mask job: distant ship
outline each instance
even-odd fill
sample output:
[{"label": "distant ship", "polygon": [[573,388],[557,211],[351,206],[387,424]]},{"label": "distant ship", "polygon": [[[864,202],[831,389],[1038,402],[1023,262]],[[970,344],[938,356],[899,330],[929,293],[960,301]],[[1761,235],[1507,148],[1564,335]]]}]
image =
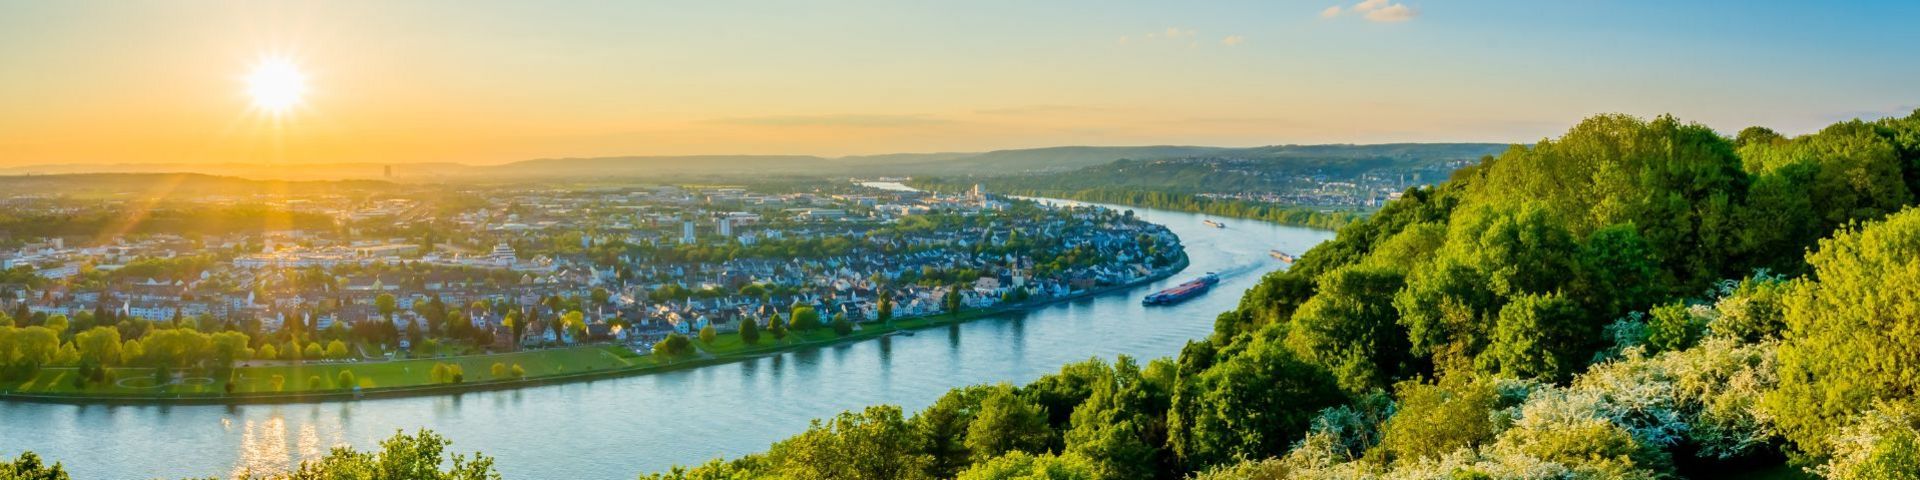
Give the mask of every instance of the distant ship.
[{"label": "distant ship", "polygon": [[1270,256],[1284,263],[1291,264],[1296,260],[1296,257],[1280,250],[1274,249],[1269,252]]},{"label": "distant ship", "polygon": [[1143,299],[1142,305],[1168,305],[1181,302],[1205,293],[1220,280],[1216,274],[1210,272],[1199,278],[1149,295]]},{"label": "distant ship", "polygon": [[1203,224],[1216,228],[1225,228],[1225,225],[1219,222],[1215,221],[1211,219],[1203,220]]}]

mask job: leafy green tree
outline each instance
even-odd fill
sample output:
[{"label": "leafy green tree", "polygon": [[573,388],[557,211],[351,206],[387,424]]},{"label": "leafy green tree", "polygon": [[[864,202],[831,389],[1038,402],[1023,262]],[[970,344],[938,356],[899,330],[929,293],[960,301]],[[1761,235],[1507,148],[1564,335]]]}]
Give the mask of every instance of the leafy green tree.
[{"label": "leafy green tree", "polygon": [[262,480],[351,479],[484,480],[497,480],[501,478],[493,466],[493,459],[482,454],[447,456],[445,450],[452,442],[430,431],[422,430],[411,436],[401,432],[382,442],[378,451],[361,452],[349,447],[337,447],[320,459],[303,462],[296,471],[260,476]]},{"label": "leafy green tree", "polygon": [[1168,417],[1170,446],[1180,461],[1190,470],[1197,470],[1242,458],[1257,458],[1279,455],[1305,432],[1316,411],[1342,403],[1345,399],[1334,378],[1324,369],[1300,360],[1287,349],[1262,337],[1245,346],[1243,351],[1233,354],[1188,379],[1184,376],[1175,390]]},{"label": "leafy green tree", "polygon": [[1079,456],[1092,463],[1097,478],[1125,480],[1157,478],[1159,471],[1167,466],[1165,413],[1171,402],[1171,387],[1174,380],[1174,365],[1163,360],[1150,364],[1145,373],[1131,359],[1123,355],[1115,364],[1108,380],[1095,386],[1092,395],[1072,411],[1071,428],[1065,435],[1065,451]]},{"label": "leafy green tree", "polygon": [[122,339],[118,330],[111,327],[94,327],[75,335],[73,342],[84,360],[90,360],[102,366],[117,366],[122,364]]},{"label": "leafy green tree", "polygon": [[1014,451],[1005,455],[993,458],[977,464],[955,477],[959,480],[1090,480],[1109,478],[1099,475],[1096,466],[1086,459],[1073,454],[1055,455],[1047,453],[1033,454],[1021,451]]},{"label": "leafy green tree", "polygon": [[994,386],[976,385],[952,389],[924,410],[914,415],[910,420],[918,444],[914,450],[930,455],[925,474],[932,478],[951,478],[972,463],[972,456],[965,443],[967,431],[984,398],[998,389]]},{"label": "leafy green tree", "polygon": [[337,376],[337,388],[344,389],[351,389],[359,385],[355,374],[350,370],[342,369]]},{"label": "leafy green tree", "polygon": [[930,478],[925,473],[931,457],[917,450],[912,427],[907,423],[897,406],[873,406],[859,412],[844,412],[826,422],[815,420],[806,432],[774,444],[766,456],[774,477],[811,480],[843,479],[852,480],[909,480]]},{"label": "leafy green tree", "polygon": [[760,340],[761,334],[759,325],[757,320],[750,318],[743,318],[738,332],[743,342],[749,345],[756,345]]},{"label": "leafy green tree", "polygon": [[1785,298],[1786,333],[1779,354],[1780,386],[1764,401],[1786,437],[1802,450],[1819,456],[1830,451],[1826,439],[1847,424],[1851,416],[1879,402],[1909,400],[1920,387],[1920,376],[1909,373],[1920,369],[1920,345],[1909,333],[1920,330],[1920,291],[1920,231],[1920,210],[1910,209],[1879,222],[1836,234],[1807,257],[1817,281],[1800,280]]},{"label": "leafy green tree", "polygon": [[47,466],[35,453],[28,451],[21,453],[18,457],[9,462],[0,462],[0,479],[9,480],[67,480],[71,478],[59,462]]},{"label": "leafy green tree", "polygon": [[1048,424],[1046,410],[1020,397],[1010,385],[1003,385],[982,399],[979,409],[968,426],[965,444],[976,461],[983,461],[1012,451],[1045,452],[1053,434]]},{"label": "leafy green tree", "polygon": [[664,339],[654,344],[652,350],[653,354],[657,356],[671,358],[686,355],[692,353],[693,347],[690,340],[685,336],[677,333],[671,333]]},{"label": "leafy green tree", "polygon": [[793,331],[799,332],[803,332],[815,329],[821,327],[820,315],[814,308],[806,306],[798,306],[791,309],[790,313],[791,318],[790,327]]},{"label": "leafy green tree", "polygon": [[391,322],[397,309],[397,300],[394,295],[382,293],[375,298],[375,305],[378,313]]},{"label": "leafy green tree", "polygon": [[844,336],[851,334],[854,329],[854,324],[850,321],[845,313],[839,313],[833,316],[831,327],[837,335]]},{"label": "leafy green tree", "polygon": [[710,345],[717,340],[717,331],[713,325],[709,324],[701,328],[698,333],[700,341],[704,344]]},{"label": "leafy green tree", "polygon": [[1296,311],[1287,330],[1286,345],[1301,359],[1324,367],[1335,374],[1341,386],[1350,393],[1361,393],[1385,386],[1394,379],[1413,372],[1415,368],[1406,352],[1410,349],[1405,328],[1397,322],[1399,316],[1392,303],[1393,295],[1404,287],[1404,275],[1384,268],[1349,267],[1336,270],[1320,277],[1318,292]]},{"label": "leafy green tree", "polygon": [[1408,381],[1398,385],[1397,401],[1393,416],[1385,422],[1379,449],[1391,459],[1435,459],[1463,448],[1476,449],[1493,442],[1497,434],[1506,427],[1503,416],[1498,409],[1499,395],[1492,382],[1455,373],[1436,383]]},{"label": "leafy green tree", "polygon": [[328,343],[324,353],[327,358],[337,360],[343,360],[349,357],[350,353],[346,343],[340,340],[333,340]]},{"label": "leafy green tree", "polygon": [[1706,322],[1695,317],[1685,303],[1673,303],[1653,308],[1649,317],[1647,328],[1647,344],[1655,351],[1676,351],[1686,349],[1699,340],[1706,330]]},{"label": "leafy green tree", "polygon": [[1600,330],[1594,322],[1584,317],[1584,312],[1572,301],[1556,293],[1543,295],[1525,294],[1515,297],[1500,309],[1488,349],[1477,360],[1481,370],[1518,378],[1565,379],[1583,367],[1597,345],[1595,341]]}]

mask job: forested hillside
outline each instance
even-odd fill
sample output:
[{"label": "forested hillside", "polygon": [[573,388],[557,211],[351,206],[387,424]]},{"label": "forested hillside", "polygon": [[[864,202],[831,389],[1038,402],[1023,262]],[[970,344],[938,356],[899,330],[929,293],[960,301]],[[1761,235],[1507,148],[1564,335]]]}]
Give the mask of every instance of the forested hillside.
[{"label": "forested hillside", "polygon": [[658,474],[655,478],[1443,478],[1659,478],[1793,473],[1783,464],[1833,478],[1910,478],[1920,467],[1920,413],[1913,408],[1920,360],[1920,211],[1902,212],[1920,186],[1920,113],[1901,119],[1844,122],[1811,135],[1789,139],[1756,127],[1729,139],[1705,127],[1662,116],[1650,121],[1615,115],[1591,117],[1559,138],[1508,151],[1434,188],[1415,189],[1247,292],[1239,308],[1221,315],[1212,338],[1190,344],[1176,359],[1080,363],[1026,386],[978,386],[955,390],[921,413],[883,406],[842,414],[756,455]]},{"label": "forested hillside", "polygon": [[1308,188],[1327,181],[1346,181],[1370,174],[1401,176],[1426,175],[1428,180],[1437,180],[1458,167],[1507,150],[1508,145],[1471,143],[1439,144],[1319,145],[1290,145],[1192,152],[1179,156],[1130,157],[1065,171],[1016,175],[1017,169],[986,170],[970,175],[955,175],[917,179],[927,184],[968,186],[982,182],[997,190],[1064,192],[1087,190],[1151,191],[1177,193],[1266,192]]}]

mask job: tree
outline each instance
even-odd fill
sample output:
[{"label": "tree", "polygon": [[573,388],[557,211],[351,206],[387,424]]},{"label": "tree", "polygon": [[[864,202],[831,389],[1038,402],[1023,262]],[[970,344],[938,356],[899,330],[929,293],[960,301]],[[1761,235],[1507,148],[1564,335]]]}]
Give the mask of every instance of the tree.
[{"label": "tree", "polygon": [[508,368],[504,363],[496,362],[490,366],[490,373],[495,379],[506,378],[508,374]]},{"label": "tree", "polygon": [[739,334],[743,342],[749,345],[757,344],[760,339],[760,331],[758,321],[752,318],[748,317],[742,319],[738,334]]},{"label": "tree", "polygon": [[1175,379],[1175,365],[1165,360],[1156,360],[1143,372],[1130,357],[1122,356],[1114,363],[1111,375],[1105,375],[1094,387],[1091,395],[1072,410],[1071,427],[1065,434],[1065,451],[1083,458],[1092,464],[1097,478],[1123,480],[1146,480],[1159,477],[1159,470],[1166,466],[1166,411],[1170,404],[1170,389]]},{"label": "tree", "polygon": [[669,358],[681,356],[691,353],[693,348],[690,341],[686,336],[676,333],[671,333],[664,339],[654,344],[652,348],[652,353],[657,356]]},{"label": "tree", "polygon": [[1241,458],[1263,458],[1284,453],[1287,446],[1303,434],[1315,412],[1346,400],[1333,377],[1323,369],[1300,360],[1288,350],[1263,337],[1245,346],[1245,350],[1221,360],[1190,378],[1183,377],[1174,394],[1169,412],[1169,443],[1174,453],[1189,469],[1197,470]]},{"label": "tree", "polygon": [[915,450],[932,456],[926,470],[927,476],[934,478],[951,478],[972,463],[972,455],[965,443],[967,431],[984,397],[999,390],[997,386],[976,385],[957,388],[949,391],[924,410],[918,413],[910,420],[919,443]]},{"label": "tree", "polygon": [[357,378],[351,370],[341,370],[337,377],[337,387],[341,389],[352,389],[358,386]]},{"label": "tree", "polygon": [[787,337],[789,330],[786,322],[782,319],[780,315],[776,313],[769,318],[769,331],[776,340],[783,340]]},{"label": "tree", "polygon": [[251,339],[247,334],[234,331],[224,331],[207,336],[207,350],[218,366],[227,366],[236,361],[246,360],[252,357],[253,351],[249,346]]},{"label": "tree", "polygon": [[1694,344],[1705,332],[1707,325],[1705,321],[1694,317],[1687,305],[1680,303],[1673,303],[1653,308],[1647,325],[1647,345],[1655,351],[1675,351],[1687,348]]},{"label": "tree", "polygon": [[0,462],[0,479],[13,480],[67,480],[71,478],[59,462],[46,466],[37,455],[30,451],[26,451],[10,462]]},{"label": "tree", "polygon": [[958,285],[953,285],[942,299],[944,311],[948,313],[957,313],[961,311],[964,306],[963,297],[963,291],[962,287]]},{"label": "tree", "polygon": [[95,327],[79,333],[74,336],[73,343],[80,353],[83,360],[89,360],[106,367],[122,365],[122,342],[120,333],[117,329],[110,327]]},{"label": "tree", "polygon": [[394,295],[382,293],[375,298],[375,303],[378,313],[391,322],[397,309],[397,300]]},{"label": "tree", "polygon": [[1393,380],[1415,371],[1406,352],[1410,349],[1405,328],[1398,323],[1399,316],[1392,304],[1392,296],[1404,286],[1404,275],[1382,268],[1351,267],[1336,270],[1320,277],[1318,293],[1296,311],[1287,330],[1286,344],[1301,359],[1322,366],[1335,373],[1341,386],[1351,393],[1361,393],[1384,386]]},{"label": "tree", "polygon": [[430,431],[422,430],[410,436],[400,432],[381,442],[379,451],[361,452],[349,447],[337,447],[320,459],[302,462],[297,471],[268,475],[263,480],[295,480],[331,478],[367,478],[441,480],[500,480],[500,476],[493,467],[493,459],[482,454],[445,456],[446,448],[451,445],[450,441]]},{"label": "tree", "polygon": [[775,444],[767,456],[774,477],[800,479],[892,480],[910,480],[927,479],[925,472],[930,456],[917,451],[913,431],[903,417],[900,408],[893,406],[872,406],[860,412],[844,412],[825,423],[815,419],[807,431]]},{"label": "tree", "polygon": [[1087,459],[1073,454],[1058,455],[1048,454],[1030,454],[1019,450],[1003,456],[993,458],[973,466],[957,476],[957,480],[996,480],[1009,479],[1032,480],[1090,480],[1108,478],[1098,474],[1098,468]]},{"label": "tree", "polygon": [[324,353],[327,358],[335,360],[343,360],[349,357],[350,353],[346,343],[340,340],[333,340],[328,343]]},{"label": "tree", "polygon": [[1817,280],[1798,280],[1783,301],[1787,328],[1779,353],[1780,387],[1766,397],[1764,405],[1780,426],[1782,433],[1800,449],[1819,456],[1830,452],[1829,438],[1852,420],[1853,415],[1882,402],[1908,402],[1920,387],[1920,377],[1909,373],[1920,369],[1920,342],[1914,342],[1909,332],[1920,331],[1920,295],[1920,241],[1920,210],[1908,209],[1885,220],[1835,234],[1807,257]]},{"label": "tree", "polygon": [[791,309],[791,322],[790,326],[793,331],[799,332],[803,332],[815,329],[821,326],[820,315],[814,308],[806,306],[797,306]]},{"label": "tree", "polygon": [[1497,373],[1518,378],[1539,378],[1557,380],[1568,378],[1583,366],[1593,348],[1599,329],[1584,317],[1577,304],[1556,293],[1546,295],[1524,294],[1514,298],[1500,309],[1487,351],[1477,359],[1481,371]]},{"label": "tree", "polygon": [[1052,436],[1052,432],[1048,425],[1046,410],[1020,397],[1011,386],[1004,384],[981,400],[980,408],[968,425],[965,444],[977,463],[1012,451],[1045,452]]},{"label": "tree", "polygon": [[302,358],[313,359],[318,359],[323,358],[324,353],[319,342],[311,342],[306,344],[302,351]]},{"label": "tree", "polygon": [[42,325],[60,335],[64,335],[70,326],[69,318],[65,315],[61,314],[49,315]]},{"label": "tree", "polygon": [[832,328],[837,335],[844,336],[851,334],[854,329],[854,324],[850,321],[845,313],[840,313],[833,316]]},{"label": "tree", "polygon": [[1385,422],[1379,448],[1392,459],[1434,459],[1463,448],[1478,448],[1491,443],[1504,424],[1496,407],[1499,397],[1493,383],[1463,374],[1453,374],[1434,384],[1413,381],[1399,384],[1395,414]]},{"label": "tree", "polygon": [[717,338],[717,331],[713,325],[709,324],[701,328],[698,333],[700,340],[703,344],[711,345]]},{"label": "tree", "polygon": [[893,318],[893,300],[890,292],[881,292],[877,302],[877,320],[883,323],[890,322]]}]

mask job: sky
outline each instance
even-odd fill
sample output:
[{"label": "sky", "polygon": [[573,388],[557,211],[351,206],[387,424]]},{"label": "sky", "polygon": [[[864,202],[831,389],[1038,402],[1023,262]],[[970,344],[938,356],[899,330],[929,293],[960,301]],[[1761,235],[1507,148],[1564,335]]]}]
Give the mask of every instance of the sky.
[{"label": "sky", "polygon": [[[1471,141],[1530,142],[1557,135],[1592,113],[1672,114],[1728,132],[1754,124],[1804,134],[1837,120],[1905,115],[1920,106],[1920,1],[1835,2],[1591,0],[1527,1],[1410,0],[1210,1],[1025,0],[642,1],[86,1],[0,0],[0,165],[185,162],[203,163],[446,162],[489,164],[536,158],[684,154],[806,154],[830,156],[907,152],[978,151],[1064,145],[1222,145]],[[261,109],[248,95],[248,72],[268,58],[283,58],[305,75],[307,95],[278,115]]]}]

